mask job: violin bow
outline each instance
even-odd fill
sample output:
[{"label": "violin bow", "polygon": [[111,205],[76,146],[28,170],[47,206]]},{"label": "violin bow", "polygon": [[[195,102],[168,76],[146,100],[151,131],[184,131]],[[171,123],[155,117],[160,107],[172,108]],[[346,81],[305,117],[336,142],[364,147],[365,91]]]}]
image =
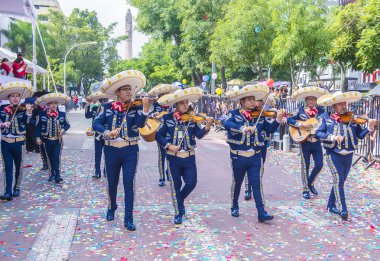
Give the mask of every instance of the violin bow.
[{"label": "violin bow", "polygon": [[257,125],[259,122],[260,117],[261,117],[264,110],[264,108],[268,100],[270,94],[268,94],[264,103],[260,112],[259,117],[258,115],[257,121],[254,126],[256,130]]},{"label": "violin bow", "polygon": [[188,123],[185,129],[184,135],[183,136],[178,146],[181,147],[183,141],[185,137],[188,132],[188,128],[194,117],[195,111],[196,107],[197,109],[197,105],[196,103],[194,110],[194,114],[192,114]]}]

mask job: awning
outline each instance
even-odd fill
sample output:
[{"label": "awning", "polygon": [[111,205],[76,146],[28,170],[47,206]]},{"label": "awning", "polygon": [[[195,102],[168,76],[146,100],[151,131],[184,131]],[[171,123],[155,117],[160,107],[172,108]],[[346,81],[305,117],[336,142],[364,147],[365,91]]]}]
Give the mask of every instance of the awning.
[{"label": "awning", "polygon": [[[12,64],[15,59],[17,58],[17,54],[7,49],[0,47],[0,60],[4,58],[7,58],[9,61],[8,65],[12,68]],[[33,63],[30,61],[24,58],[24,60],[28,66],[27,68],[27,72],[29,73],[33,73]],[[37,65],[36,66],[36,70],[37,74],[47,74],[47,70]]]},{"label": "awning", "polygon": [[367,95],[368,96],[380,96],[380,84],[379,84],[373,88]]}]

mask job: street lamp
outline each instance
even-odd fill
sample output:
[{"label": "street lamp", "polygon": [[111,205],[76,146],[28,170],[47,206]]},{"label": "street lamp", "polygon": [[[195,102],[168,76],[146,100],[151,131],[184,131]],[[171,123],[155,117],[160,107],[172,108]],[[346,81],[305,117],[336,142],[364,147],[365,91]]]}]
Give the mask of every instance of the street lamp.
[{"label": "street lamp", "polygon": [[84,45],[96,44],[98,42],[94,42],[94,41],[92,42],[87,42],[79,43],[74,45],[69,49],[65,55],[64,60],[64,94],[67,94],[66,85],[66,60],[69,53],[73,48]]}]

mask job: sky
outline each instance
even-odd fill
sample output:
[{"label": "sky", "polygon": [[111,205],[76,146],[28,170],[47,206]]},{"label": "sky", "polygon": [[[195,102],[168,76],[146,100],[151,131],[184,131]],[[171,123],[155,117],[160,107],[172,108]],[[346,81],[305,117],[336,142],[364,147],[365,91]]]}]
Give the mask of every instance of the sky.
[{"label": "sky", "polygon": [[[74,8],[93,10],[96,11],[99,20],[104,26],[108,26],[110,24],[114,22],[118,23],[114,31],[114,36],[119,36],[125,34],[125,16],[128,8],[130,8],[134,19],[133,24],[134,31],[133,32],[133,57],[136,57],[141,51],[141,47],[150,39],[145,35],[137,31],[135,21],[138,11],[137,9],[127,5],[126,0],[58,0],[59,3],[62,10],[65,15],[69,15]],[[126,45],[124,41],[118,45],[118,50],[120,57],[124,58],[126,53]]]}]

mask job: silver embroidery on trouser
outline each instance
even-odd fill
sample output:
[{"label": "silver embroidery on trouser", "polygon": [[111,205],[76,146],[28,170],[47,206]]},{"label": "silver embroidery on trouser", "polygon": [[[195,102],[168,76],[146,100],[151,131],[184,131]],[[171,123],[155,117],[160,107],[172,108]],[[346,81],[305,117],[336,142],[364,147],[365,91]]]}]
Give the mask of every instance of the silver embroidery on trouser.
[{"label": "silver embroidery on trouser", "polygon": [[2,151],[1,153],[2,162],[4,177],[4,183],[3,181],[4,187],[4,194],[6,191],[6,174],[5,163]]},{"label": "silver embroidery on trouser", "polygon": [[47,153],[46,147],[44,142],[41,143],[43,144],[46,154],[47,163],[49,172],[50,173],[49,178],[53,175],[51,164],[49,157]]},{"label": "silver embroidery on trouser", "polygon": [[170,177],[170,185],[172,200],[173,206],[175,211],[175,215],[179,215],[178,205],[176,197],[176,193],[175,189],[174,182],[171,171],[170,166],[170,164],[168,160],[166,160],[167,164],[167,168],[169,177]]},{"label": "silver embroidery on trouser", "polygon": [[262,158],[261,157],[261,161],[260,176],[260,189],[263,205],[265,208],[265,200],[263,188],[263,179],[264,167],[264,163]]},{"label": "silver embroidery on trouser", "polygon": [[236,183],[234,178],[234,174],[232,162],[232,159],[230,159],[230,161],[232,172],[232,178],[231,193],[231,208],[235,207],[234,206],[233,204],[234,202],[234,194]]},{"label": "silver embroidery on trouser", "polygon": [[326,159],[327,163],[328,166],[333,177],[333,187],[335,198],[336,205],[338,210],[341,210],[341,205],[342,207],[341,200],[339,189],[339,176],[338,172],[335,167],[333,161],[332,163],[331,155],[327,155]]},{"label": "silver embroidery on trouser", "polygon": [[[21,160],[19,173],[19,177],[18,178],[14,177],[16,178],[15,183],[14,189],[18,189],[18,190],[20,189],[23,178],[24,171],[23,170],[23,156],[21,156]],[[24,144],[21,149],[22,149],[22,151],[24,150],[25,146]]]},{"label": "silver embroidery on trouser", "polygon": [[249,186],[248,173],[246,173],[244,178],[245,186],[246,191],[251,191],[250,187]]},{"label": "silver embroidery on trouser", "polygon": [[161,144],[157,143],[158,149],[158,166],[159,170],[160,180],[163,180],[164,178],[164,171],[162,167],[162,155],[160,145]]},{"label": "silver embroidery on trouser", "polygon": [[61,158],[63,147],[63,141],[64,140],[60,139],[60,150],[59,159],[59,163],[58,168],[59,176],[62,177],[61,172]]},{"label": "silver embroidery on trouser", "polygon": [[302,146],[303,145],[300,145],[300,149],[301,165],[301,176],[303,188],[303,192],[307,192],[309,191],[308,184],[308,176],[306,170],[306,165],[305,160],[303,155]]}]

